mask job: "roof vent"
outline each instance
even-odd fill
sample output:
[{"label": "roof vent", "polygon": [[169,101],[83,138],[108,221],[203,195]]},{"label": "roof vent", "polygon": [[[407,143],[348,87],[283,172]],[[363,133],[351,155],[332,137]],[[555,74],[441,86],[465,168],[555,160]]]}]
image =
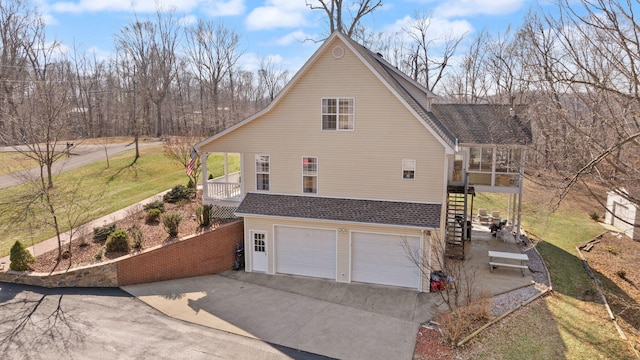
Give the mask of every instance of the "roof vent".
[{"label": "roof vent", "polygon": [[334,46],[332,53],[334,57],[334,58],[338,59],[343,57],[344,55],[344,49],[340,46],[336,46],[335,48]]},{"label": "roof vent", "polygon": [[378,52],[379,53],[376,53],[379,57],[384,58],[383,54],[382,54]]}]

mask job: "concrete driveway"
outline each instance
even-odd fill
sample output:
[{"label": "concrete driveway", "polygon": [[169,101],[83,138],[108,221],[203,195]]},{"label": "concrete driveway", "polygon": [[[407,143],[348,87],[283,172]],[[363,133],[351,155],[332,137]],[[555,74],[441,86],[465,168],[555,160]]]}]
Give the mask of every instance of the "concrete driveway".
[{"label": "concrete driveway", "polygon": [[323,280],[280,275],[270,275],[230,271],[222,274],[123,287],[123,289],[147,304],[172,317],[237,334],[292,348],[339,359],[412,359],[416,336],[420,323],[432,318],[436,313],[438,300],[437,295],[402,289],[361,284],[344,284]]}]

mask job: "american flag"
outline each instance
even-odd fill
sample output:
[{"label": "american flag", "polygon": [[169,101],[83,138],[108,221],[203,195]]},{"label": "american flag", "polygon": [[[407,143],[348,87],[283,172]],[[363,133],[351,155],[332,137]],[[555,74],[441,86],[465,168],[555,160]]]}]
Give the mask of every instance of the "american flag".
[{"label": "american flag", "polygon": [[196,148],[192,148],[190,159],[186,166],[186,173],[188,176],[192,176],[191,175],[195,169],[196,161],[198,157],[198,155],[195,149]]}]

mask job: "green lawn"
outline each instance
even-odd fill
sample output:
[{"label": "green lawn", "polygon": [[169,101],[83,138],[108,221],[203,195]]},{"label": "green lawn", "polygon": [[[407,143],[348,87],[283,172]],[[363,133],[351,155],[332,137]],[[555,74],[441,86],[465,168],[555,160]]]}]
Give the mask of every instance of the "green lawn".
[{"label": "green lawn", "polygon": [[[163,155],[162,145],[141,149],[141,156],[136,163],[132,165],[133,151],[128,151],[110,159],[110,167],[106,168],[106,161],[102,161],[58,175],[53,182],[62,188],[67,185],[81,183],[81,190],[79,198],[99,197],[87,212],[89,221],[108,214],[180,184],[186,184],[187,177],[182,166],[178,163]],[[50,226],[36,226],[25,221],[14,222],[8,213],[2,212],[0,216],[0,230],[4,235],[0,240],[0,257],[8,254],[10,248],[16,240],[20,240],[27,245],[40,242],[56,235]],[[20,195],[30,191],[28,184],[0,190],[0,199],[3,199],[4,208],[10,207]],[[63,219],[66,214],[61,214]]]},{"label": "green lawn", "polygon": [[[207,172],[215,178],[224,175],[224,153],[210,153],[207,158]],[[232,173],[240,170],[240,154],[236,153],[232,153],[227,155],[228,172]]]},{"label": "green lawn", "polygon": [[[614,327],[608,318],[604,305],[600,303],[594,288],[583,267],[576,250],[576,246],[585,242],[604,231],[604,228],[590,218],[588,212],[589,204],[584,203],[585,199],[569,200],[552,212],[541,197],[551,196],[539,190],[528,194],[525,188],[523,205],[522,226],[532,238],[539,240],[537,248],[542,256],[550,272],[554,295],[543,300],[541,305],[525,314],[531,318],[525,321],[514,321],[508,325],[503,325],[503,330],[478,337],[479,348],[491,349],[491,352],[478,351],[477,358],[526,359],[551,358],[582,359],[630,359],[634,357],[627,344],[620,339]],[[508,198],[505,194],[478,194],[474,200],[474,215],[478,208],[498,209],[506,213]],[[546,344],[545,350],[539,353],[538,344]],[[531,326],[537,322],[542,322],[545,326]],[[513,333],[520,334],[515,342]],[[505,322],[512,321],[508,317]],[[551,357],[540,356],[545,354]]]}]

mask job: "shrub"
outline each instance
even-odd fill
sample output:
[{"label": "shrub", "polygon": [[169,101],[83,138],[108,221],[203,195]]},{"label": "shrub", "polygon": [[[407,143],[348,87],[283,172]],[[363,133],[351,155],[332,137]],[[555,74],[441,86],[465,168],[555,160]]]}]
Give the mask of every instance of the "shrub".
[{"label": "shrub", "polygon": [[195,197],[196,192],[196,188],[189,188],[183,185],[178,185],[165,194],[163,198],[164,201],[170,203],[175,203],[181,200],[189,200]]},{"label": "shrub", "polygon": [[130,229],[129,230],[129,235],[131,239],[131,246],[135,249],[141,249],[144,238],[144,236],[142,230],[137,226],[135,226]]},{"label": "shrub", "polygon": [[189,204],[190,202],[191,201],[186,199],[182,199],[180,200],[179,200],[174,204],[178,207],[183,207]]},{"label": "shrub", "polygon": [[97,251],[95,255],[94,254],[94,259],[97,261],[101,261],[103,256],[103,252],[104,248],[102,247],[100,247]]},{"label": "shrub", "polygon": [[473,331],[482,325],[493,316],[491,312],[491,304],[492,300],[489,298],[485,298],[472,303],[467,306],[457,308],[453,311],[445,315],[441,322],[444,335],[451,344],[455,344]]},{"label": "shrub", "polygon": [[208,180],[213,180],[214,178],[213,174],[211,172],[208,177]]},{"label": "shrub", "polygon": [[202,205],[196,208],[196,217],[198,222],[200,226],[205,227],[209,226],[211,223],[211,219],[213,205]]},{"label": "shrub", "polygon": [[20,241],[16,241],[10,250],[10,269],[16,271],[25,271],[29,269],[29,264],[34,263],[35,259],[29,251],[25,247]]},{"label": "shrub", "polygon": [[182,215],[178,213],[173,212],[171,213],[167,213],[162,216],[162,222],[164,226],[170,237],[175,237],[178,235],[179,225],[182,220]]},{"label": "shrub", "polygon": [[161,212],[163,212],[165,211],[164,202],[161,200],[156,200],[154,201],[144,205],[143,208],[146,211],[153,209],[157,209]]},{"label": "shrub", "polygon": [[595,221],[599,221],[600,217],[600,215],[594,210],[590,210],[589,213],[590,218]]},{"label": "shrub", "polygon": [[93,240],[96,242],[102,242],[106,240],[111,233],[115,231],[117,227],[116,224],[108,224],[110,225],[106,225],[99,227],[93,229]]},{"label": "shrub", "polygon": [[605,249],[605,250],[613,255],[617,255],[617,253],[616,249],[610,246],[607,246]]},{"label": "shrub", "polygon": [[158,209],[157,208],[153,208],[148,210],[145,220],[148,223],[153,223],[159,221],[160,216],[162,212]]},{"label": "shrub", "polygon": [[105,250],[108,252],[128,252],[130,248],[130,245],[128,240],[128,236],[127,232],[121,229],[118,229],[111,234],[107,240],[105,244]]},{"label": "shrub", "polygon": [[191,189],[196,189],[196,185],[190,177],[189,180],[186,186]]}]

